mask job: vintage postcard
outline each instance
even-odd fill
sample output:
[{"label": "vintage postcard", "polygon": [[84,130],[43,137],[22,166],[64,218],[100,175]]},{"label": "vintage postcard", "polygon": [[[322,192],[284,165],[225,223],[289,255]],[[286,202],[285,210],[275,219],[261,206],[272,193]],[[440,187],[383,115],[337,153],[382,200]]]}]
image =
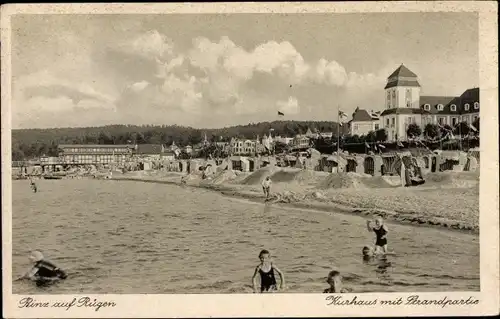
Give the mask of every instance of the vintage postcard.
[{"label": "vintage postcard", "polygon": [[9,318],[206,317],[335,317],[340,316],[493,315],[499,313],[498,27],[496,2],[421,2],[94,4],[30,4],[1,6],[2,235],[4,316]]}]

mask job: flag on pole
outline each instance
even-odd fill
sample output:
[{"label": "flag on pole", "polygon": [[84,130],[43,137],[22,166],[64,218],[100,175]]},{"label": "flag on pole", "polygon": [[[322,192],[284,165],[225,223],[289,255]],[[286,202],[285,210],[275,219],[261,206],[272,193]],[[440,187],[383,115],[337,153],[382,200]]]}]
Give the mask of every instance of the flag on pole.
[{"label": "flag on pole", "polygon": [[347,118],[347,116],[344,112],[339,110],[338,114],[339,118],[339,125],[342,126],[343,126],[342,120],[343,118]]},{"label": "flag on pole", "polygon": [[278,112],[278,116],[284,116],[284,113],[283,113],[279,111]]}]

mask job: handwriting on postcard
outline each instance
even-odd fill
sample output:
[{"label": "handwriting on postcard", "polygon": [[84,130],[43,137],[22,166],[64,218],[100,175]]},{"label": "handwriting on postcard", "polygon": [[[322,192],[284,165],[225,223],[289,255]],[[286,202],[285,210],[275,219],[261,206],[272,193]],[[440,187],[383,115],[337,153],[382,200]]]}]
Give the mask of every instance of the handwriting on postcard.
[{"label": "handwriting on postcard", "polygon": [[67,310],[73,307],[83,308],[81,307],[90,308],[94,308],[95,312],[102,308],[115,307],[116,303],[112,301],[101,301],[96,299],[92,299],[88,297],[74,298],[72,300],[62,301],[64,300],[47,302],[45,301],[38,301],[30,297],[20,299],[18,307],[21,308],[63,308]]},{"label": "handwriting on postcard", "polygon": [[453,299],[446,297],[435,299],[426,299],[422,298],[418,295],[412,295],[405,298],[399,297],[391,299],[387,298],[379,299],[368,299],[357,296],[351,297],[345,297],[337,295],[331,295],[326,297],[327,305],[332,306],[372,306],[376,305],[385,306],[398,306],[402,305],[409,306],[439,306],[443,307],[452,306],[466,306],[477,305],[479,304],[479,300],[472,297],[465,299]]}]

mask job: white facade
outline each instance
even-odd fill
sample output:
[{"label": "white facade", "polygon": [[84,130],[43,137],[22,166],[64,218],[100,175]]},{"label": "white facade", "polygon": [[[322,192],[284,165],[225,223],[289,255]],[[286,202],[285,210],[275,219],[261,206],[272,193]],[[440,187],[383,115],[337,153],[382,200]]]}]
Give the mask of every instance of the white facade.
[{"label": "white facade", "polygon": [[351,129],[351,135],[356,135],[360,136],[368,134],[371,131],[375,131],[383,127],[381,125],[380,119],[375,119],[377,120],[367,121],[352,121],[350,131]]},{"label": "white facade", "polygon": [[256,142],[252,140],[240,140],[234,139],[230,145],[231,150],[232,154],[237,155],[253,154],[256,153]]},{"label": "white facade", "polygon": [[422,116],[419,114],[390,114],[392,115],[382,116],[383,126],[387,133],[388,141],[405,140],[408,138],[406,131],[410,124],[416,124],[422,127]]},{"label": "white facade", "polygon": [[[454,127],[463,121],[472,124],[479,116],[479,88],[467,89],[460,97],[438,96],[421,96],[420,91],[420,87],[417,76],[402,64],[388,79],[385,89],[385,108],[380,117],[380,127],[385,129],[388,137],[388,141],[393,142],[399,140],[408,140],[407,129],[410,124],[417,124],[423,132],[426,124],[438,124],[441,126],[448,125]],[[357,127],[358,135],[362,135],[362,133],[369,129],[369,124],[361,125],[353,121],[351,131],[355,132]]]},{"label": "white facade", "polygon": [[[420,96],[420,87],[408,86],[395,86],[397,87],[386,88],[385,93],[386,109],[395,108],[401,108],[405,107],[412,108],[419,108]],[[400,77],[399,80],[409,80],[409,79]]]}]

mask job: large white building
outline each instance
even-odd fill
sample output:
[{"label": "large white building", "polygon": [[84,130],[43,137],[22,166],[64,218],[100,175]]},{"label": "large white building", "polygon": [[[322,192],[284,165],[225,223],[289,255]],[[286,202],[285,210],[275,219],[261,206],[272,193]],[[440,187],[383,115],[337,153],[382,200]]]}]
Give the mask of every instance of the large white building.
[{"label": "large white building", "polygon": [[385,89],[385,108],[382,113],[370,112],[358,108],[353,114],[353,118],[350,122],[351,134],[364,135],[379,128],[384,128],[388,136],[388,141],[406,140],[408,137],[406,132],[408,127],[411,123],[419,125],[423,130],[426,124],[430,123],[434,124],[454,126],[461,122],[473,123],[479,116],[479,88],[468,89],[458,97],[448,96],[421,96],[421,89],[417,75],[402,64],[388,77]]}]

